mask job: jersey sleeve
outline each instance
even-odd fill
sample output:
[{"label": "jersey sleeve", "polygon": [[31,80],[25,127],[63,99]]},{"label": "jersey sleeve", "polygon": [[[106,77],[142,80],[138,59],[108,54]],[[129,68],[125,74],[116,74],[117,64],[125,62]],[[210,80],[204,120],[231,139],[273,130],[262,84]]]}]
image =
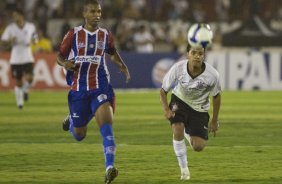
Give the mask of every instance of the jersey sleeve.
[{"label": "jersey sleeve", "polygon": [[105,52],[111,55],[113,55],[114,54],[116,50],[113,37],[112,33],[109,31],[108,34],[107,47]]},{"label": "jersey sleeve", "polygon": [[217,94],[221,92],[221,87],[219,74],[217,73],[216,77],[216,81],[214,86],[213,87],[211,93],[212,91],[212,96],[216,96]]},{"label": "jersey sleeve", "polygon": [[9,41],[11,39],[10,26],[6,27],[6,28],[3,33],[1,37],[1,40],[4,41]]},{"label": "jersey sleeve", "polygon": [[31,37],[33,43],[34,41],[35,43],[38,42],[39,38],[37,33],[35,25],[33,25],[32,39]]},{"label": "jersey sleeve", "polygon": [[175,84],[176,82],[177,77],[176,74],[177,76],[176,72],[177,74],[176,70],[177,66],[175,63],[175,66],[174,64],[166,74],[164,77],[162,84],[162,89],[166,91],[166,92],[170,91]]},{"label": "jersey sleeve", "polygon": [[59,53],[65,58],[67,58],[71,50],[72,45],[72,41],[74,33],[74,29],[70,29],[72,30],[69,30],[67,34],[64,37],[64,38],[59,47]]}]

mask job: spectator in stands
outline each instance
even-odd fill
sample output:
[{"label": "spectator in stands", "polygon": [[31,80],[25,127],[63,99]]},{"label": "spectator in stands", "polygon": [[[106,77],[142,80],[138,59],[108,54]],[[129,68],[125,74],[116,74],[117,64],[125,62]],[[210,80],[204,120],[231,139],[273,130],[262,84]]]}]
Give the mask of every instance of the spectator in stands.
[{"label": "spectator in stands", "polygon": [[137,31],[133,36],[133,40],[135,48],[136,51],[140,53],[152,53],[153,51],[153,45],[154,39],[151,33],[149,32],[144,24],[143,24],[141,25],[140,25]]},{"label": "spectator in stands", "polygon": [[38,42],[34,43],[31,45],[32,49],[33,54],[34,53],[39,52],[52,52],[53,50],[51,42],[48,38],[43,32],[44,31],[40,30],[38,32]]},{"label": "spectator in stands", "polygon": [[173,47],[173,51],[175,51],[179,53],[184,53],[186,48],[187,42],[186,36],[184,32],[182,31],[184,30],[179,29],[177,33],[173,39],[172,38]]}]

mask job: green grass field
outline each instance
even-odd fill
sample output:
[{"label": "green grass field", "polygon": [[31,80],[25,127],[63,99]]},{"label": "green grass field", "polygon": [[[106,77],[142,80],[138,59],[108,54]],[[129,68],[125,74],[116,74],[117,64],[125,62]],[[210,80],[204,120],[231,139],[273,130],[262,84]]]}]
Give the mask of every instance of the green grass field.
[{"label": "green grass field", "polygon": [[[179,180],[180,174],[177,162],[172,147],[172,135],[169,123],[164,119],[159,100],[158,91],[139,92],[125,91],[117,91],[117,108],[114,121],[114,129],[117,146],[116,165],[120,172],[118,178],[112,183],[121,184],[174,184],[191,183],[206,184],[210,183],[219,184],[237,183],[258,184],[275,184],[282,183],[282,92],[222,92],[222,106],[220,116],[220,130],[215,138],[210,136],[208,145],[203,152],[198,153],[194,152],[188,146],[188,156],[191,180],[185,182]],[[67,113],[67,92],[57,92],[31,91],[30,100],[25,106],[23,110],[18,110],[15,105],[14,94],[10,92],[0,92],[0,183],[15,184],[93,184],[102,184],[104,177],[104,160],[99,132],[94,120],[89,124],[87,137],[82,143],[76,143],[69,133],[61,130],[61,122]]]}]

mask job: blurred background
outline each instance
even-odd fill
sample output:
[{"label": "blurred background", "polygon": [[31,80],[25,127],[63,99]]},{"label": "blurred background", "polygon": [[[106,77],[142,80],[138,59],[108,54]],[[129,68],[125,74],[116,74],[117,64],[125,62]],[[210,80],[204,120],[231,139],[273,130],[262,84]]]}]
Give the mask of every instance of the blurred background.
[{"label": "blurred background", "polygon": [[[117,88],[155,88],[159,87],[164,73],[169,69],[172,64],[182,58],[186,48],[187,40],[187,32],[191,24],[198,22],[210,24],[214,33],[213,46],[207,57],[207,61],[217,68],[221,75],[223,88],[228,90],[239,89],[251,90],[255,89],[272,90],[282,89],[282,72],[281,57],[282,35],[282,4],[278,1],[258,0],[140,0],[102,0],[102,18],[101,27],[105,27],[113,32],[116,46],[132,72],[132,81],[126,85],[123,78],[109,62],[109,67],[112,72],[112,84]],[[65,88],[64,77],[55,62],[55,54],[59,44],[66,33],[71,27],[83,24],[82,9],[84,1],[74,0],[0,0],[0,35],[11,20],[11,9],[18,7],[23,8],[27,20],[35,23],[41,40],[45,40],[43,45],[34,45],[33,49],[36,59],[34,88],[47,88],[56,89]],[[12,82],[7,74],[9,70],[8,63],[9,53],[2,50],[0,57],[0,87],[4,89],[11,89]],[[148,40],[147,48],[140,46],[138,39]]]}]

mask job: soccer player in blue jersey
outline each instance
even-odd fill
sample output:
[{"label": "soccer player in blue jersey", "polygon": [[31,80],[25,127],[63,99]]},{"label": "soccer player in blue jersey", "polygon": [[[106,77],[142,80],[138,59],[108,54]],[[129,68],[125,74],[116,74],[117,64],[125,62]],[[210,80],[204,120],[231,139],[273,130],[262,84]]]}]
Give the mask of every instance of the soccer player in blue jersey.
[{"label": "soccer player in blue jersey", "polygon": [[70,114],[64,122],[63,126],[65,130],[69,130],[73,136],[78,142],[85,138],[87,130],[87,125],[94,116],[100,130],[100,132],[103,139],[103,143],[106,166],[105,183],[107,184],[111,183],[118,174],[118,170],[114,166],[114,162],[116,147],[112,128],[113,120],[113,114],[115,107],[115,97],[113,89],[109,82],[109,72],[107,68],[105,55],[107,54],[111,55],[111,60],[118,65],[119,69],[125,74],[127,83],[130,79],[130,74],[127,67],[120,56],[115,47],[112,34],[111,32],[98,26],[101,18],[101,7],[98,1],[94,0],[86,0],[84,5],[83,16],[85,20],[85,24],[81,26],[75,27],[69,30],[65,36],[60,46],[59,53],[57,57],[57,62],[67,70],[67,82],[71,87],[68,97],[69,108]]}]

